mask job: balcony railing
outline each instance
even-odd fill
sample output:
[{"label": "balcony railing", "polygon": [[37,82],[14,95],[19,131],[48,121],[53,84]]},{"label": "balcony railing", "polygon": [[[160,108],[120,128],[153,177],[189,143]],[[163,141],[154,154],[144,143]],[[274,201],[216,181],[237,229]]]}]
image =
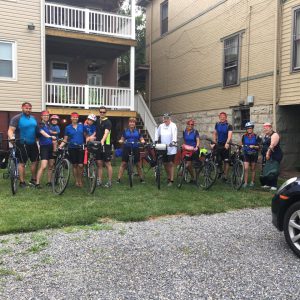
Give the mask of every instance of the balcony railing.
[{"label": "balcony railing", "polygon": [[93,10],[64,5],[53,3],[45,3],[45,26],[68,30],[83,32],[90,34],[96,34],[114,36],[122,38],[132,38],[131,26],[132,18],[127,16],[109,13]]},{"label": "balcony railing", "polygon": [[102,106],[112,109],[116,109],[129,110],[133,109],[134,105],[131,105],[131,93],[129,88],[118,88],[98,86],[80,85],[72,84],[46,83],[46,106],[80,107],[85,109],[94,108]]}]

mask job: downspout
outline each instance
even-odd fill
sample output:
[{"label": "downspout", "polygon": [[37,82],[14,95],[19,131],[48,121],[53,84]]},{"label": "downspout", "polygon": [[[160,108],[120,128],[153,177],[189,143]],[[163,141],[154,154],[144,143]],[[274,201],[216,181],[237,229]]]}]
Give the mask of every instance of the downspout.
[{"label": "downspout", "polygon": [[45,47],[45,1],[43,0],[41,2],[41,99],[42,103],[41,104],[41,110],[45,110],[46,109],[45,82],[45,54],[46,56]]},{"label": "downspout", "polygon": [[150,24],[150,35],[149,40],[150,38],[149,47],[149,73],[148,86],[149,84],[148,91],[148,106],[151,111],[152,88],[152,34],[153,12],[153,1],[151,1],[150,16],[151,23]]},{"label": "downspout", "polygon": [[282,0],[276,0],[275,13],[275,28],[274,57],[273,84],[273,127],[276,132],[277,128],[277,119],[276,115],[277,109],[278,87],[278,59],[279,29],[279,15],[280,1]]}]

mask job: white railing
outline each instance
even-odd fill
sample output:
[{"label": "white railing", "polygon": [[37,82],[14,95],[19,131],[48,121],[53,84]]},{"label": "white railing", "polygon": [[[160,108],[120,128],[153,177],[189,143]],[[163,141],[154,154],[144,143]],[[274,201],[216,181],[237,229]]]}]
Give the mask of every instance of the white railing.
[{"label": "white railing", "polygon": [[79,31],[89,33],[114,36],[124,38],[134,38],[131,31],[132,18],[128,16],[120,15],[87,9],[47,2],[45,5],[45,25],[49,27],[53,27],[61,29]]},{"label": "white railing", "polygon": [[135,100],[134,106],[134,110],[137,111],[143,121],[145,128],[148,132],[153,142],[155,139],[155,133],[157,126],[157,124],[151,112],[145,102],[142,95],[139,93],[137,94],[136,94],[134,98]]},{"label": "white railing", "polygon": [[132,106],[131,105],[130,88],[119,88],[98,86],[94,86],[71,84],[46,83],[46,106],[51,106],[81,107],[86,109],[104,106],[111,109],[121,109],[130,110]]}]

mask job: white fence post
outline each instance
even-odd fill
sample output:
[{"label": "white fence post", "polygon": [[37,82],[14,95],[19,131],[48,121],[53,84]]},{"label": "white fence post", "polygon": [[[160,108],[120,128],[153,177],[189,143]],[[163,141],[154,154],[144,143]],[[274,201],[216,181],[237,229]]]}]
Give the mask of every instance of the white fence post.
[{"label": "white fence post", "polygon": [[89,109],[89,85],[85,85],[84,88],[84,107],[85,109]]},{"label": "white fence post", "polygon": [[90,24],[89,26],[90,20],[89,13],[89,9],[86,8],[85,11],[85,33],[89,33],[90,29]]}]

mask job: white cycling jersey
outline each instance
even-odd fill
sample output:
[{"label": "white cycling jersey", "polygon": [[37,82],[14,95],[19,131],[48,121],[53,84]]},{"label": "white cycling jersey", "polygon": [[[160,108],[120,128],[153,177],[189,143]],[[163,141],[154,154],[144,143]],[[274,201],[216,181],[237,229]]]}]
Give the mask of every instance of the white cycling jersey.
[{"label": "white cycling jersey", "polygon": [[[160,138],[160,142],[163,144],[170,144],[173,142],[177,143],[177,127],[175,123],[171,122],[169,123],[171,124],[167,125],[164,123],[161,124],[157,129],[155,133],[155,141],[158,141]],[[171,146],[173,147],[168,146],[168,149],[167,154],[169,155],[173,155],[177,153],[177,147],[175,146]]]}]

